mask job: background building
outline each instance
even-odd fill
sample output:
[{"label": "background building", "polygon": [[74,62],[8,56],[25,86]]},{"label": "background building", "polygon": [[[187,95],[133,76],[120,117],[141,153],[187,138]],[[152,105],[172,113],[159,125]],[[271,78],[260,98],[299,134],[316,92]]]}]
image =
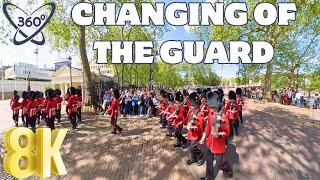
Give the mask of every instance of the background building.
[{"label": "background building", "polygon": [[[55,72],[53,73],[52,78],[51,87],[53,88],[57,88],[61,89],[62,93],[65,94],[71,83],[71,79],[72,78],[72,86],[77,88],[85,87],[84,86],[83,76],[83,72],[81,69],[72,67],[71,72],[72,77],[71,78],[70,79],[70,67],[66,66],[63,66]],[[103,91],[111,87],[117,86],[112,79],[113,78],[104,75],[100,75],[93,73],[92,72],[93,87],[95,91],[96,95],[100,95]],[[82,88],[82,92],[84,89]],[[83,91],[82,94],[84,95]]]},{"label": "background building", "polygon": [[0,67],[0,79],[5,78],[5,70],[9,69],[11,66],[2,66],[4,67]]},{"label": "background building", "polygon": [[[105,76],[113,78],[115,75],[114,70],[112,66],[113,65],[105,64],[97,64],[95,60],[90,60],[89,63],[91,72],[95,73],[96,74]],[[82,63],[80,62],[78,63],[77,64],[77,68],[82,69]]]},{"label": "background building", "polygon": [[55,72],[53,70],[43,69],[41,69],[36,65],[25,63],[20,62],[5,70],[5,79],[9,80],[12,79],[23,79],[25,80],[29,77],[30,80],[41,81],[51,81],[51,77],[53,72]]},{"label": "background building", "polygon": [[70,61],[69,60],[66,60],[62,61],[54,63],[55,68],[55,72],[56,71],[61,68],[61,67],[66,66],[70,67]]}]

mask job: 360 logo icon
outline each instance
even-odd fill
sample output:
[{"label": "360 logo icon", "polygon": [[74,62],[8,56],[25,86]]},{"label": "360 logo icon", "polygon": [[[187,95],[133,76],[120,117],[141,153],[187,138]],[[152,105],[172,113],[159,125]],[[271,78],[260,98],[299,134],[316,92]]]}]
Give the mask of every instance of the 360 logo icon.
[{"label": "360 logo icon", "polygon": [[[53,16],[56,7],[55,3],[52,2],[41,6],[30,14],[27,13],[22,9],[15,5],[11,3],[3,3],[3,10],[4,14],[9,21],[12,26],[16,29],[16,32],[13,39],[13,43],[16,45],[21,45],[29,41],[33,43],[38,45],[42,45],[45,43],[45,39],[43,33],[41,32]],[[38,34],[42,35],[39,41],[37,36],[37,38],[35,38]],[[9,13],[9,11],[12,12],[13,13]]]}]

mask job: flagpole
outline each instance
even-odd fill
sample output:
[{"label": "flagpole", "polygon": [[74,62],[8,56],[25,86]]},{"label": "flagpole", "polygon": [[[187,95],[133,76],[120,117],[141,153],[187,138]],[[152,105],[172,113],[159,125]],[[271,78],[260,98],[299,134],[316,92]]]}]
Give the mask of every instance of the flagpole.
[{"label": "flagpole", "polygon": [[15,76],[14,81],[14,90],[17,90],[16,77],[17,79],[16,72],[16,64],[14,61],[14,78]]},{"label": "flagpole", "polygon": [[4,70],[2,62],[2,58],[1,60],[1,76],[2,78],[1,82],[2,81],[1,86],[2,98],[2,102],[4,99]]}]

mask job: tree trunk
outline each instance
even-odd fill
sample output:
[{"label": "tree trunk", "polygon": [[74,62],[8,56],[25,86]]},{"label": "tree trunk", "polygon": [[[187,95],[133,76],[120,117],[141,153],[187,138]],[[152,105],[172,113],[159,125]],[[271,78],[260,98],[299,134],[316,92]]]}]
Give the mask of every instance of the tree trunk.
[{"label": "tree trunk", "polygon": [[120,86],[120,78],[118,69],[117,65],[114,65],[116,72],[117,80],[117,82]]},{"label": "tree trunk", "polygon": [[290,76],[289,74],[290,80],[289,85],[291,88],[295,88],[296,80],[296,76],[294,70],[295,72],[295,69],[291,69],[290,72]]},{"label": "tree trunk", "polygon": [[96,103],[95,99],[93,95],[92,80],[90,68],[87,55],[86,49],[85,30],[85,26],[79,26],[80,35],[79,44],[80,53],[82,64],[84,75],[84,80],[83,78],[84,86],[84,90],[85,88],[84,95],[84,103],[89,106],[92,105],[96,105]]},{"label": "tree trunk", "polygon": [[124,84],[124,66],[126,66],[122,64],[121,77],[121,85],[123,88]]},{"label": "tree trunk", "polygon": [[[271,61],[267,63],[267,67],[265,77],[264,87],[263,96],[265,100],[271,101],[272,87],[272,82],[273,64],[272,59]],[[271,27],[269,30],[269,41],[272,46],[275,47],[275,42],[273,30]]]}]

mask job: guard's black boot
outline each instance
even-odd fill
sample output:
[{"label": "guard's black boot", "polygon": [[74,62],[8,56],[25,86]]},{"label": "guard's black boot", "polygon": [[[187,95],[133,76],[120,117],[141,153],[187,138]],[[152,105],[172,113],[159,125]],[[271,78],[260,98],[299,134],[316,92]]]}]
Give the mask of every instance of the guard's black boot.
[{"label": "guard's black boot", "polygon": [[110,133],[112,134],[116,134],[116,129],[112,129],[114,130]]},{"label": "guard's black boot", "polygon": [[192,164],[196,162],[192,159],[190,159],[187,161],[187,165],[191,165]]},{"label": "guard's black boot", "polygon": [[178,143],[174,144],[174,146],[175,148],[180,147],[181,147],[181,143]]},{"label": "guard's black boot", "polygon": [[198,160],[197,163],[198,166],[202,166],[205,162],[206,161],[202,158]]}]

